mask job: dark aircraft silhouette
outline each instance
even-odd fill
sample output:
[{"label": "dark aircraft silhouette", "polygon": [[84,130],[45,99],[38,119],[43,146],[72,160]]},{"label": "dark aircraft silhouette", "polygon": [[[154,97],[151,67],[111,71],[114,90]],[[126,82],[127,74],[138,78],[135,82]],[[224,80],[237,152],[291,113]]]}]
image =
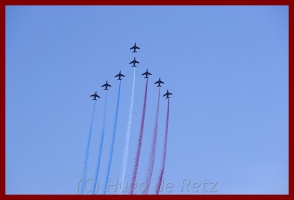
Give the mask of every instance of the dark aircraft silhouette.
[{"label": "dark aircraft silhouette", "polygon": [[138,63],[140,62],[136,61],[135,57],[133,58],[135,59],[128,64],[133,64],[132,67],[136,67],[136,63],[140,64]]},{"label": "dark aircraft silhouette", "polygon": [[168,96],[173,94],[171,93],[167,90],[167,91],[163,96],[163,97],[166,96],[166,99],[171,98]]},{"label": "dark aircraft silhouette", "polygon": [[149,78],[148,75],[152,75],[152,74],[148,72],[148,68],[145,73],[141,74],[146,76],[143,78]]},{"label": "dark aircraft silhouette", "polygon": [[123,74],[122,75],[120,70],[119,74],[118,74],[114,77],[120,77],[116,80],[122,80],[121,77],[125,77]]},{"label": "dark aircraft silhouette", "polygon": [[96,97],[97,98],[98,97],[99,98],[101,97],[97,95],[97,91],[94,91],[96,92],[92,95],[89,96],[94,98],[91,100],[96,100],[97,101]]},{"label": "dark aircraft silhouette", "polygon": [[111,87],[110,83],[109,85],[108,82],[107,80],[106,83],[100,87],[105,87],[104,90],[108,90],[108,87]]},{"label": "dark aircraft silhouette", "polygon": [[137,45],[136,47],[136,42],[133,47],[130,48],[131,51],[133,48],[133,52],[131,53],[137,53],[136,49],[140,49]]},{"label": "dark aircraft silhouette", "polygon": [[161,81],[160,77],[159,80],[153,84],[158,84],[157,87],[161,87],[160,83],[161,85],[161,83],[164,84],[164,83],[165,82]]}]

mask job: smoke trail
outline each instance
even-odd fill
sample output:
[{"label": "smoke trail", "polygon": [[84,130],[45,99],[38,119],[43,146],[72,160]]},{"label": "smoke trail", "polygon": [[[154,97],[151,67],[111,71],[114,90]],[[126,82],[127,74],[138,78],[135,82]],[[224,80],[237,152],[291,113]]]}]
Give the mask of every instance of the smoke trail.
[{"label": "smoke trail", "polygon": [[106,190],[109,176],[110,172],[111,165],[112,161],[112,157],[113,153],[114,145],[116,133],[117,124],[118,114],[120,98],[121,82],[120,80],[117,100],[116,111],[114,123],[113,132],[111,143],[110,151],[110,155],[108,163],[108,167],[107,170],[105,183],[104,190],[104,195],[106,192]]},{"label": "smoke trail", "polygon": [[143,107],[141,122],[139,138],[138,137],[138,142],[136,156],[135,160],[133,173],[131,185],[130,192],[130,194],[133,194],[134,189],[135,185],[136,179],[138,168],[139,161],[140,157],[140,153],[141,149],[143,135],[144,125],[145,120],[146,106],[147,99],[148,83],[148,78],[146,81],[145,91]]},{"label": "smoke trail", "polygon": [[132,120],[133,106],[134,97],[135,85],[135,67],[134,69],[133,76],[132,91],[131,100],[129,110],[128,123],[126,136],[125,149],[124,147],[123,161],[122,178],[122,185],[121,183],[122,187],[124,183],[126,170],[128,157],[129,144],[130,132]]},{"label": "smoke trail", "polygon": [[82,185],[81,194],[83,194],[84,193],[85,183],[87,172],[89,151],[91,139],[92,133],[92,128],[94,116],[95,111],[96,101],[94,102],[94,106],[92,114],[90,126],[88,138],[86,152],[84,164],[84,168],[82,180]]},{"label": "smoke trail", "polygon": [[102,152],[103,143],[104,139],[105,127],[106,111],[107,105],[107,89],[106,92],[105,105],[104,109],[103,124],[102,133],[100,139],[99,150],[98,155],[97,164],[94,180],[94,184],[92,192],[93,195],[95,193],[96,185],[97,187],[99,168],[100,168],[100,164]]},{"label": "smoke trail", "polygon": [[169,98],[168,100],[167,110],[166,121],[165,134],[164,141],[163,156],[162,160],[162,164],[160,174],[158,180],[156,191],[156,194],[159,194],[159,191],[161,184],[164,172],[165,166],[166,157],[167,145],[168,132],[169,116]]},{"label": "smoke trail", "polygon": [[146,180],[146,191],[145,189],[144,194],[148,194],[149,189],[151,181],[153,170],[154,162],[155,158],[156,144],[157,139],[158,121],[159,110],[160,100],[160,88],[159,86],[158,98],[157,107],[155,123],[153,136],[152,140],[152,144],[151,151],[149,159],[149,166],[147,171]]}]

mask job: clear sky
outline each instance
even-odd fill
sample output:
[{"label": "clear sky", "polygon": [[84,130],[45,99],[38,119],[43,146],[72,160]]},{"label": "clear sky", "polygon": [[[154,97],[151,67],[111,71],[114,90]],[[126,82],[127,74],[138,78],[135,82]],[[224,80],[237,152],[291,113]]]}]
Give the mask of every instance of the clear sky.
[{"label": "clear sky", "polygon": [[[121,95],[116,138],[110,177],[113,184],[121,176],[122,154],[127,127],[127,121],[131,91],[133,68],[128,64],[134,56],[129,49],[135,42],[141,48],[135,56],[140,63],[136,70],[136,81],[127,176],[130,181],[138,136],[142,110],[145,80],[140,75],[148,68],[152,75],[149,80],[148,100],[141,158],[138,173],[138,182],[144,182],[147,168],[155,117],[156,100],[158,90],[153,83],[160,77],[165,82],[160,94],[168,90],[173,93],[170,100],[170,122],[166,166],[164,176],[164,188],[168,182],[172,187],[163,189],[163,194],[288,194],[288,6],[82,6],[6,6],[6,194],[77,194],[79,182],[82,176],[89,128],[94,103],[89,96],[96,91],[102,97],[97,101],[89,157],[88,178],[93,178],[96,165],[99,140],[101,132],[105,93],[101,86],[107,79],[112,86],[109,91],[104,145],[99,176],[102,186],[104,182],[114,119],[118,82],[114,77],[121,69],[125,77],[122,82]],[[162,97],[160,103],[158,141],[154,171],[151,186],[154,187],[159,174],[162,153],[167,101]],[[112,186],[109,193],[117,193]],[[89,189],[93,183],[89,181]]]}]

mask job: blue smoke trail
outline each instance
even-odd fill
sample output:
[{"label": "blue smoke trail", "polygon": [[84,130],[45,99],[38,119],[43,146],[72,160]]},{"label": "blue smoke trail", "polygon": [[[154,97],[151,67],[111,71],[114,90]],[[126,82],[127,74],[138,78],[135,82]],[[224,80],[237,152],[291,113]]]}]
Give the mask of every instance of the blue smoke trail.
[{"label": "blue smoke trail", "polygon": [[82,185],[81,194],[85,193],[84,192],[86,176],[87,175],[88,161],[89,151],[91,139],[92,133],[92,129],[94,116],[96,104],[96,100],[94,103],[94,106],[92,114],[90,126],[88,138],[86,152],[84,164],[84,168],[82,180]]},{"label": "blue smoke trail", "polygon": [[107,170],[105,183],[104,188],[104,195],[106,192],[108,181],[112,160],[113,151],[114,147],[116,132],[117,124],[118,114],[120,98],[121,82],[120,80],[117,100],[116,111],[114,123],[113,132],[111,143],[110,152],[110,156],[109,158]]},{"label": "blue smoke trail", "polygon": [[104,110],[103,125],[102,132],[100,140],[98,156],[97,164],[94,180],[94,184],[92,194],[96,193],[95,192],[95,190],[97,185],[98,179],[97,181],[99,172],[101,158],[102,152],[103,143],[104,139],[105,127],[106,114],[107,102],[107,89],[106,91],[105,105]]},{"label": "blue smoke trail", "polygon": [[121,184],[123,187],[126,172],[128,156],[129,146],[130,131],[132,122],[133,104],[134,99],[135,83],[135,69],[134,67],[133,75],[132,92],[130,105],[129,110],[128,123],[126,137],[126,141],[123,156],[123,161],[122,178],[122,184]]}]

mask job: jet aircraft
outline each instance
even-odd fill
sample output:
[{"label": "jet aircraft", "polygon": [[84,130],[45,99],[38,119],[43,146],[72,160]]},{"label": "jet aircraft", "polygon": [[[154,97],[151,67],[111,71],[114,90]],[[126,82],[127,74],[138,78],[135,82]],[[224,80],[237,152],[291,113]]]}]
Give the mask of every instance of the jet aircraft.
[{"label": "jet aircraft", "polygon": [[161,81],[160,77],[159,80],[153,84],[158,84],[157,87],[161,87],[161,83],[164,84],[164,83],[165,82]]},{"label": "jet aircraft", "polygon": [[110,83],[109,85],[108,82],[107,80],[106,83],[100,87],[105,87],[104,90],[108,90],[108,87],[111,87]]},{"label": "jet aircraft", "polygon": [[167,90],[167,91],[163,96],[163,97],[166,96],[166,99],[171,98],[168,96],[173,94],[171,93]]},{"label": "jet aircraft", "polygon": [[149,78],[148,75],[152,75],[152,74],[148,72],[148,68],[145,73],[141,74],[146,76],[143,78]]},{"label": "jet aircraft", "polygon": [[131,53],[137,53],[136,49],[140,49],[136,44],[136,42],[133,47],[130,48],[131,51],[133,48],[133,52]]},{"label": "jet aircraft", "polygon": [[97,98],[98,97],[99,98],[101,97],[97,95],[97,91],[94,91],[96,92],[92,95],[89,96],[94,98],[91,100],[96,100],[97,101],[96,97]]},{"label": "jet aircraft", "polygon": [[140,64],[139,63],[135,58],[134,56],[134,60],[129,63],[129,64],[133,64],[132,67],[137,67],[136,64],[136,63]]},{"label": "jet aircraft", "polygon": [[114,77],[120,77],[116,80],[122,80],[121,77],[125,77],[123,74],[122,75],[120,70],[119,74],[118,74]]}]

